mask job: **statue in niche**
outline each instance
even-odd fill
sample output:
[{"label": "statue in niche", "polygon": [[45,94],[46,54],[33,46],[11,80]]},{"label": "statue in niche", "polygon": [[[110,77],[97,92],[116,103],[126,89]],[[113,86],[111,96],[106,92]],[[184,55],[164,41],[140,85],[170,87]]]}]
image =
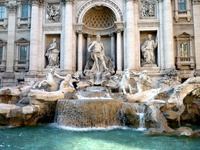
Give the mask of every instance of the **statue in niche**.
[{"label": "statue in niche", "polygon": [[53,40],[51,44],[50,44],[48,49],[47,50],[46,54],[45,55],[48,59],[48,63],[47,67],[52,67],[59,68],[59,54],[60,52],[56,42],[56,38],[53,38]]},{"label": "statue in niche", "polygon": [[91,72],[95,72],[96,71],[98,72],[103,71],[108,69],[106,65],[107,60],[108,62],[107,58],[104,53],[104,46],[102,42],[100,40],[101,36],[100,38],[100,35],[97,35],[96,37],[96,41],[94,41],[90,44],[88,48],[88,52],[91,52],[91,57],[94,61],[93,66],[91,70]]},{"label": "statue in niche", "polygon": [[155,42],[152,38],[152,36],[150,33],[148,36],[148,39],[143,43],[141,47],[142,55],[143,59],[142,60],[142,66],[156,66],[155,57],[154,51],[158,44],[157,38],[156,36]]},{"label": "statue in niche", "polygon": [[88,81],[90,85],[105,85],[105,81],[106,83],[109,79],[109,75],[110,76],[114,74],[114,64],[111,59],[112,58],[107,57],[104,52],[104,46],[102,42],[101,41],[101,37],[102,36],[98,35],[96,36],[96,40],[91,42],[88,47],[88,52],[92,53],[90,54],[91,58],[87,61],[84,71],[84,73],[89,79],[89,81]]},{"label": "statue in niche", "polygon": [[140,17],[144,18],[149,17],[155,17],[155,4],[154,0],[141,0],[140,7]]},{"label": "statue in niche", "polygon": [[60,19],[60,12],[59,8],[55,9],[57,8],[53,5],[49,5],[51,4],[47,5],[46,9],[47,7],[47,20],[54,21],[54,22],[58,22]]}]

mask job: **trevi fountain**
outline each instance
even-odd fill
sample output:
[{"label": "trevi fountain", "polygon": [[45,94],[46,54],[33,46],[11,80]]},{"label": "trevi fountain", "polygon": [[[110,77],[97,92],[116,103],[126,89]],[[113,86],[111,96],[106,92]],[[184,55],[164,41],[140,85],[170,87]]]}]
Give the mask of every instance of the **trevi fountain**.
[{"label": "trevi fountain", "polygon": [[[130,68],[125,69],[120,73],[115,73],[115,65],[111,58],[105,55],[104,50],[104,46],[101,40],[101,36],[97,35],[95,40],[90,43],[88,47],[88,52],[90,56],[86,63],[83,73],[75,72],[62,76],[57,73],[58,57],[58,52],[55,39],[53,39],[47,51],[46,55],[48,59],[50,70],[46,75],[45,80],[24,82],[16,86],[4,87],[0,89],[1,100],[0,107],[0,142],[1,140],[0,149],[51,149],[55,150],[70,149],[127,149],[185,149],[199,149],[200,120],[200,77],[191,77],[181,84],[177,77],[177,72],[174,67],[164,70],[160,79],[154,79],[149,76],[147,70],[136,72]],[[143,54],[143,64],[149,66],[155,66],[155,58],[153,50],[157,45],[157,39],[151,40],[152,35],[150,34],[147,41],[143,45],[141,49]]]},{"label": "trevi fountain", "polygon": [[200,23],[200,0],[0,0],[0,150],[200,150]]}]

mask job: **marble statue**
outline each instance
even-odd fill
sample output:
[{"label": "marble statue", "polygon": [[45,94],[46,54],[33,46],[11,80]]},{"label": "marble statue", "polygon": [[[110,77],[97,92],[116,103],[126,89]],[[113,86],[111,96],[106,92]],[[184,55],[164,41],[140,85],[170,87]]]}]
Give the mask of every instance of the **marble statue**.
[{"label": "marble statue", "polygon": [[[109,80],[109,76],[113,75],[114,73],[114,64],[111,59],[109,57],[105,55],[104,50],[105,50],[104,47],[103,42],[102,44],[100,35],[97,35],[95,41],[93,41],[89,44],[88,51],[89,52],[91,53],[91,57],[86,63],[84,71],[85,76],[89,78],[89,79],[87,82],[91,85],[105,85],[108,80]],[[83,83],[79,83],[79,85],[89,85],[84,83]]]},{"label": "marble statue", "polygon": [[48,49],[45,55],[48,59],[48,63],[47,67],[50,67],[59,68],[59,52],[60,54],[57,43],[56,42],[56,38],[53,38],[53,40],[51,44],[50,44]]},{"label": "marble statue", "polygon": [[143,43],[141,47],[142,55],[143,59],[142,60],[142,65],[145,66],[151,66],[156,65],[155,58],[155,56],[154,51],[158,44],[157,37],[155,41],[152,39],[152,35],[150,33],[148,36],[148,39]]},{"label": "marble statue", "polygon": [[135,89],[136,85],[136,82],[134,78],[131,78],[131,74],[129,73],[131,73],[129,69],[127,69],[123,71],[121,75],[121,79],[119,83],[119,92],[123,92],[123,94],[127,94],[128,93],[132,94],[136,93],[136,87]]},{"label": "marble statue", "polygon": [[65,77],[59,76],[61,75],[56,75],[58,78],[62,80],[60,84],[59,90],[61,90],[65,89],[70,88],[75,90],[75,88],[73,84],[73,82],[79,82],[80,81],[78,76],[76,76],[76,72],[73,76],[71,74],[67,74]]},{"label": "marble statue", "polygon": [[148,74],[147,70],[143,70],[142,72],[137,73],[132,71],[133,74],[139,76],[139,78],[137,84],[137,88],[138,92],[141,92],[154,88],[155,86],[154,82],[152,80],[148,75]]},{"label": "marble statue", "polygon": [[55,81],[54,76],[57,76],[57,72],[56,74],[55,69],[51,69],[49,73],[46,75],[46,79],[41,81],[38,85],[39,88],[41,88],[41,87],[46,89],[46,90],[51,92],[52,91],[56,91],[57,90],[59,85],[57,85],[59,84]]},{"label": "marble statue", "polygon": [[59,7],[57,10],[56,7],[53,5],[47,5],[46,9],[47,7],[47,20],[54,21],[54,22],[58,22],[60,19],[60,14]]},{"label": "marble statue", "polygon": [[98,72],[105,70],[107,70],[108,69],[106,65],[107,59],[107,58],[104,53],[104,46],[102,42],[99,40],[101,39],[100,35],[97,35],[96,37],[96,41],[94,41],[91,43],[90,44],[88,48],[88,52],[91,52],[91,57],[94,61],[93,66],[91,70],[93,72],[97,71]]}]

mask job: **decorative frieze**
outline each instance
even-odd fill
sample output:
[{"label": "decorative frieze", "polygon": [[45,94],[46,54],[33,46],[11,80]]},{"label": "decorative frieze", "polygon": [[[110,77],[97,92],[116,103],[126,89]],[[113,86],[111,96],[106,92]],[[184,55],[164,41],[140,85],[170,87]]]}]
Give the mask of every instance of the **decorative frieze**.
[{"label": "decorative frieze", "polygon": [[156,8],[155,10],[156,3],[155,0],[141,0],[140,3],[140,17],[143,18],[151,18],[156,16],[156,10],[155,12]]}]

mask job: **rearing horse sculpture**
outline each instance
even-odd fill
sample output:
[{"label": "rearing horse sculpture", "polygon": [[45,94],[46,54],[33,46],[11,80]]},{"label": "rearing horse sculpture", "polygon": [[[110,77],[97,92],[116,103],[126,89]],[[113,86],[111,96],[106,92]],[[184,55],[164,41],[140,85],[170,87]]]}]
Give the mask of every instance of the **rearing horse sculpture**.
[{"label": "rearing horse sculpture", "polygon": [[136,82],[134,78],[131,78],[130,70],[128,69],[126,69],[126,71],[125,69],[121,75],[122,77],[121,76],[121,81],[119,83],[119,92],[123,92],[123,94],[127,94],[128,93],[132,94],[136,92],[136,87],[135,89],[136,85]]},{"label": "rearing horse sculpture", "polygon": [[58,86],[59,86],[57,82],[55,81],[54,76],[57,76],[56,72],[55,74],[55,69],[51,69],[51,71],[47,74],[46,79],[41,81],[38,86],[39,88],[42,87],[43,87],[49,91],[54,91],[58,90]]}]

